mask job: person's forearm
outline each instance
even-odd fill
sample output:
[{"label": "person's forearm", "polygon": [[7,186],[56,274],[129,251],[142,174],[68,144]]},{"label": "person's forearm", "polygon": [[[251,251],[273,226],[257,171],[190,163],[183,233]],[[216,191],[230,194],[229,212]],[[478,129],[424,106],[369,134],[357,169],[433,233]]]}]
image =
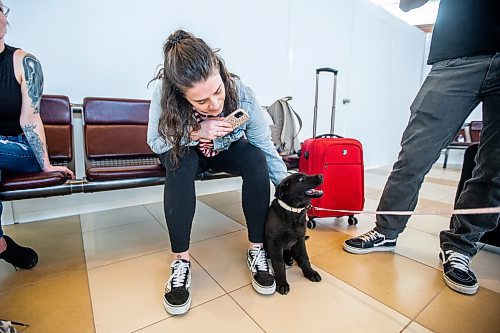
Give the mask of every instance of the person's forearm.
[{"label": "person's forearm", "polygon": [[37,119],[31,119],[21,124],[23,131],[42,170],[45,170],[50,164],[46,142],[45,134],[43,125],[38,116]]},{"label": "person's forearm", "polygon": [[413,9],[421,7],[423,5],[429,1],[430,0],[400,0],[400,2],[399,6],[402,11],[407,12]]}]

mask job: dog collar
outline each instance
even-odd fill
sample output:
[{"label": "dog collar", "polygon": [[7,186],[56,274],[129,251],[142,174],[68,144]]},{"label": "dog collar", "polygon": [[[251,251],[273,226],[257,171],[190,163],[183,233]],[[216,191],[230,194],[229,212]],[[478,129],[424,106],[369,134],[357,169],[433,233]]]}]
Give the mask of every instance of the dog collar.
[{"label": "dog collar", "polygon": [[279,199],[277,199],[278,204],[283,208],[286,210],[296,213],[300,213],[301,212],[305,209],[307,208],[303,207],[305,208],[298,208],[292,207],[288,205],[284,202]]}]

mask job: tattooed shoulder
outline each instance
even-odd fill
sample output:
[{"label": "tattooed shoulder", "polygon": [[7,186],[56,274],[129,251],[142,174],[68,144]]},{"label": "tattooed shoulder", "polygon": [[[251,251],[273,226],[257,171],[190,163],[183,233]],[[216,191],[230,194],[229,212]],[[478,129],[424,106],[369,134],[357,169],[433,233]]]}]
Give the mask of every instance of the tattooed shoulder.
[{"label": "tattooed shoulder", "polygon": [[42,95],[43,89],[43,74],[41,65],[37,58],[30,54],[26,54],[22,61],[25,77],[28,94],[31,100],[31,105],[35,109],[35,113],[39,113],[39,106]]}]

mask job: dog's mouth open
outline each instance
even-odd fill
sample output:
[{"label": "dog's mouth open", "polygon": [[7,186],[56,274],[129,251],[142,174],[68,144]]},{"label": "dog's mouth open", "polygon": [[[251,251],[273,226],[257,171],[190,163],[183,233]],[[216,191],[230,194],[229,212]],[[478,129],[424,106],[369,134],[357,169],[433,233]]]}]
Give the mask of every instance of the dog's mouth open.
[{"label": "dog's mouth open", "polygon": [[311,198],[318,198],[322,196],[323,195],[323,191],[322,190],[314,189],[310,189],[306,191],[305,192],[306,196],[310,197]]}]

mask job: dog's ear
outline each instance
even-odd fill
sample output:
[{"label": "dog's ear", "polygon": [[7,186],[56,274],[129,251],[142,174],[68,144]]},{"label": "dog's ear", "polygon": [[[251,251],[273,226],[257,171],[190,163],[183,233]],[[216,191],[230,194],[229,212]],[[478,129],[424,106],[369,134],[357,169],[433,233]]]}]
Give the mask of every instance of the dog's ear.
[{"label": "dog's ear", "polygon": [[290,185],[290,181],[288,180],[284,181],[283,181],[276,187],[275,196],[276,198],[281,199],[286,192],[288,188]]}]

